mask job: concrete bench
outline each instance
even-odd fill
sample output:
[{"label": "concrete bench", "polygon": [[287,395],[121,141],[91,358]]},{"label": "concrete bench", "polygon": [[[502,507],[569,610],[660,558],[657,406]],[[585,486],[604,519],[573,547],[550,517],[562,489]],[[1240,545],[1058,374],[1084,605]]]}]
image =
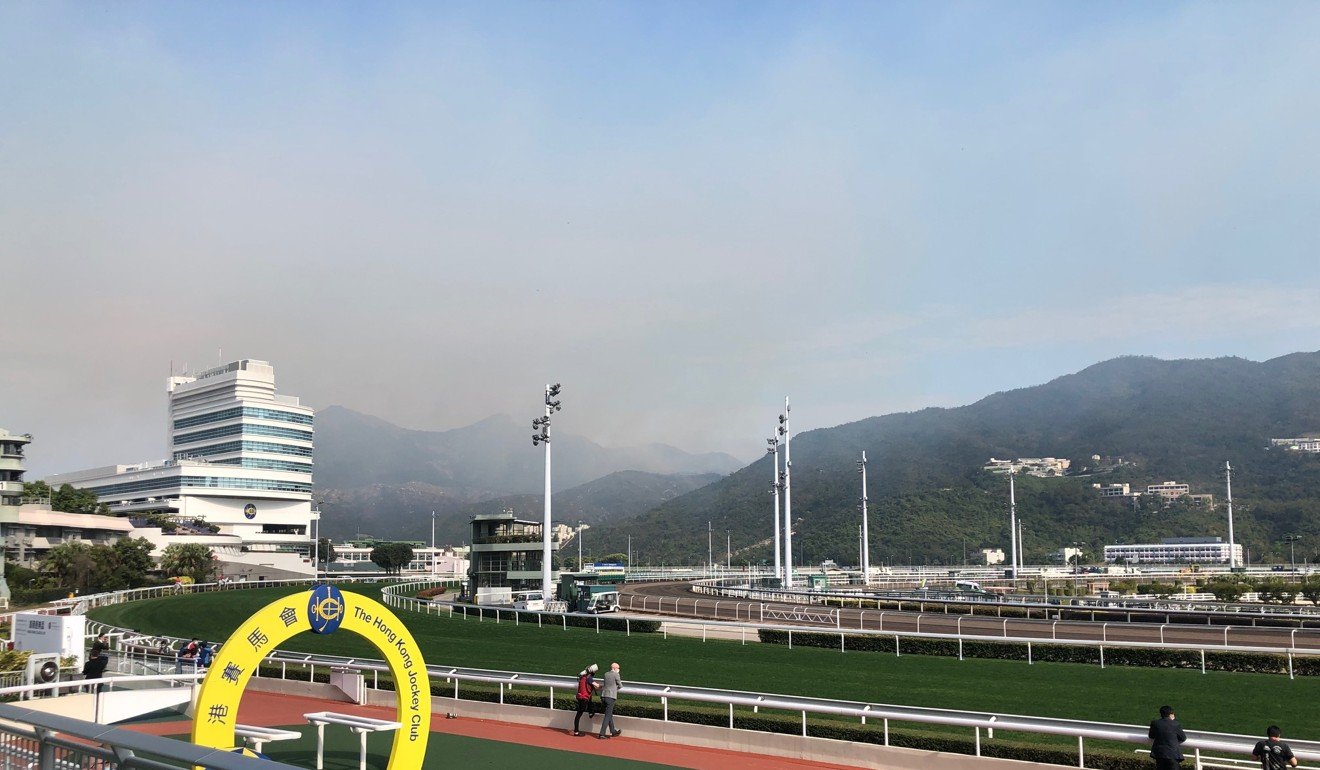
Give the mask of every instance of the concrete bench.
[{"label": "concrete bench", "polygon": [[316,770],[323,770],[324,729],[327,724],[336,724],[345,726],[360,737],[359,770],[366,770],[366,745],[368,733],[401,729],[402,723],[395,721],[384,720],[361,716],[331,712],[318,712],[303,715],[306,720],[317,727],[317,753]]},{"label": "concrete bench", "polygon": [[255,752],[260,753],[265,743],[286,740],[295,740],[301,738],[301,734],[294,731],[248,725],[236,724],[234,728],[235,736],[243,739],[249,743]]}]

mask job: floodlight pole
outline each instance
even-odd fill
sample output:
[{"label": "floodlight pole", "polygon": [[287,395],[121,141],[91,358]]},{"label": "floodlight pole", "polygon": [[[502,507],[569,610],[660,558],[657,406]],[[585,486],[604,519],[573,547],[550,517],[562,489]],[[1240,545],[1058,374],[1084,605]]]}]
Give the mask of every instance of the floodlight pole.
[{"label": "floodlight pole", "polygon": [[791,410],[788,397],[785,397],[784,413],[780,417],[780,432],[783,437],[785,453],[784,488],[784,535],[785,541],[784,587],[791,588],[794,581],[793,570],[791,492],[791,428],[790,424]]},{"label": "floodlight pole", "polygon": [[1015,491],[1014,480],[1014,471],[1010,468],[1009,474],[1010,484],[1010,531],[1011,541],[1010,545],[1011,555],[1011,578],[1016,581],[1018,574],[1017,526],[1016,517]]},{"label": "floodlight pole", "polygon": [[866,453],[863,449],[860,462],[858,463],[862,481],[861,511],[862,517],[861,527],[862,549],[862,556],[861,565],[864,585],[869,584],[869,530],[868,525],[867,460]]},{"label": "floodlight pole", "polygon": [[551,542],[552,510],[550,425],[552,413],[560,410],[560,402],[554,398],[560,394],[560,384],[545,385],[545,412],[543,417],[534,419],[532,423],[535,432],[532,437],[533,445],[545,444],[543,544],[542,553],[542,596],[547,599],[552,595],[552,549]]},{"label": "floodlight pole", "polygon": [[436,513],[434,509],[431,513],[431,539],[430,543],[431,547],[431,571],[432,575],[436,574],[436,564],[435,539],[435,527]]},{"label": "floodlight pole", "polygon": [[775,579],[782,579],[782,552],[780,516],[780,490],[782,486],[782,481],[779,466],[779,439],[773,436],[767,440],[768,447],[767,452],[773,456],[772,473],[772,488],[774,504],[772,522],[774,533],[774,573]]},{"label": "floodlight pole", "polygon": [[577,571],[582,573],[583,569],[582,540],[582,521],[579,519],[577,529],[577,541],[578,550]]}]

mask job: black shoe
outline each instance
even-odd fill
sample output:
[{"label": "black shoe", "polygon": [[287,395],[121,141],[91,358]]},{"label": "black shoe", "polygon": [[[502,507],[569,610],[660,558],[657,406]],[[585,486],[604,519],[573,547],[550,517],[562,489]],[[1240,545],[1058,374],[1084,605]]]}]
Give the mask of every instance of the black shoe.
[{"label": "black shoe", "polygon": [[576,737],[580,737],[584,734],[583,733],[579,731],[573,731],[571,734]]},{"label": "black shoe", "polygon": [[612,733],[612,736],[616,737],[622,734],[623,730],[617,730]]},{"label": "black shoe", "polygon": [[603,735],[605,734],[600,734],[596,736],[597,738],[603,740],[609,738],[613,736]]}]

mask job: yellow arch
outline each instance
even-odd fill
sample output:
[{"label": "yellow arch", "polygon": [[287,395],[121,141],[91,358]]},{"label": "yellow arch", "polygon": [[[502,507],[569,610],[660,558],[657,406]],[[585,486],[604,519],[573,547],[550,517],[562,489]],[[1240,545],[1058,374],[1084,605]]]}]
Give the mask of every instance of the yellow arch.
[{"label": "yellow arch", "polygon": [[[260,662],[280,645],[301,632],[313,630],[314,621],[323,634],[341,627],[366,639],[383,655],[395,680],[397,719],[403,726],[395,735],[387,770],[421,770],[430,729],[431,697],[429,680],[420,650],[410,632],[387,607],[369,598],[323,586],[313,590],[272,601],[239,626],[220,649],[200,687],[192,732],[193,744],[215,748],[227,748],[235,745],[234,727],[242,694]],[[327,589],[338,599],[327,601]]]}]

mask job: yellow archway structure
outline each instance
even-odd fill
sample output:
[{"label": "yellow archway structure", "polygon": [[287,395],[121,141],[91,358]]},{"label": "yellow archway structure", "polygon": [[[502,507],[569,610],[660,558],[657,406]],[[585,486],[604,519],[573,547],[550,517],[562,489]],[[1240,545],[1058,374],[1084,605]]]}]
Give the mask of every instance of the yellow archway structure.
[{"label": "yellow archway structure", "polygon": [[217,749],[235,746],[235,727],[240,699],[252,675],[265,657],[296,634],[307,631],[320,634],[332,633],[341,627],[366,639],[382,654],[395,681],[397,712],[402,728],[396,732],[388,765],[388,770],[421,770],[430,730],[431,706],[430,683],[420,651],[412,635],[389,609],[375,600],[322,584],[309,591],[278,599],[262,608],[241,625],[221,647],[200,687],[192,731],[192,743]]}]

